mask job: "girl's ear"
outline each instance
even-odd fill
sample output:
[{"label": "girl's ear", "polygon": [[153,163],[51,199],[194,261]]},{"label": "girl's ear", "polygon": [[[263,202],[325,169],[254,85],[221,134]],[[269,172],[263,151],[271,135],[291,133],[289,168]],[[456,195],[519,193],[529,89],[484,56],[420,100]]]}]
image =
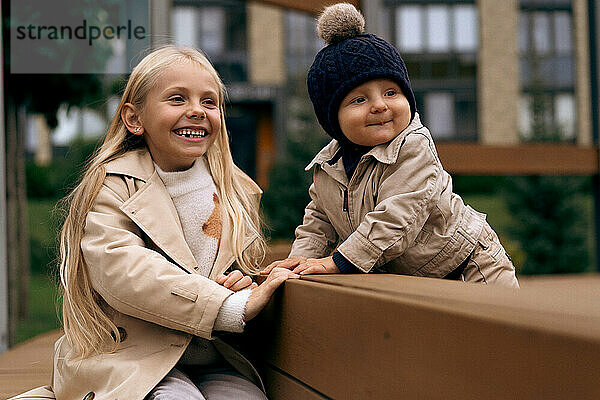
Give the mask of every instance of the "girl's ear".
[{"label": "girl's ear", "polygon": [[145,132],[140,119],[138,111],[134,105],[130,103],[125,103],[121,111],[121,118],[123,122],[126,127],[132,134],[137,135],[141,135]]}]

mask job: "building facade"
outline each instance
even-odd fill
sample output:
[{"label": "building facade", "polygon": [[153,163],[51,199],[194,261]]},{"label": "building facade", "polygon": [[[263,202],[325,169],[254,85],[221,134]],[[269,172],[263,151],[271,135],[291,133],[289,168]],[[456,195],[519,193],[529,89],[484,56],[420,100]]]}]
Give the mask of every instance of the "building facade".
[{"label": "building facade", "polygon": [[[544,100],[543,118],[561,132],[557,140],[584,145],[592,144],[588,13],[586,0],[361,0],[360,7],[367,18],[367,29],[385,38],[398,48],[405,59],[421,116],[438,142],[472,142],[490,145],[514,145],[530,139],[534,121],[533,98]],[[295,80],[302,80],[314,56],[323,44],[315,35],[314,13],[270,4],[279,2],[219,0],[211,1],[173,0],[171,4],[171,32],[176,43],[194,45],[205,50],[230,88],[232,145],[235,149],[237,140],[245,150],[254,145],[257,154],[237,157],[253,176],[266,183],[266,171],[286,134],[286,125],[293,122],[286,113],[285,87]],[[249,130],[256,130],[255,138],[249,138]],[[191,31],[188,26],[199,26],[198,31]],[[247,132],[237,133],[238,126]],[[313,1],[306,8],[316,7]]]},{"label": "building facade", "polygon": [[[511,146],[533,139],[533,126],[540,118],[559,132],[555,140],[585,146],[593,145],[588,0],[363,0],[358,2],[367,20],[367,30],[383,37],[398,48],[406,62],[420,115],[438,143],[476,143],[486,145]],[[237,163],[264,187],[268,186],[268,173],[276,157],[283,156],[286,139],[296,127],[304,123],[297,115],[298,103],[308,103],[304,79],[315,54],[325,44],[316,36],[314,18],[324,1],[295,2],[284,0],[148,0],[151,45],[172,43],[197,47],[204,51],[220,73],[228,89],[227,120],[234,157]]]}]

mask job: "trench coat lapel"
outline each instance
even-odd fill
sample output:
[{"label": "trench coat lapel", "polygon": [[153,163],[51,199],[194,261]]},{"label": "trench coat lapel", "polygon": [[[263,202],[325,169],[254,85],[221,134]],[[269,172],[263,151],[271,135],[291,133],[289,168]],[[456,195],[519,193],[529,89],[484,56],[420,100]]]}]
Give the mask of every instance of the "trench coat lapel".
[{"label": "trench coat lapel", "polygon": [[[145,232],[147,236],[174,261],[185,270],[191,273],[196,273],[197,263],[185,239],[177,211],[169,194],[158,174],[155,170],[149,152],[145,148],[130,152],[118,159],[111,161],[107,166],[107,173],[114,173],[130,176],[145,182],[120,208],[127,215]],[[217,255],[209,276],[212,280],[229,268],[235,258],[230,246],[230,242],[222,238],[232,238],[232,227],[230,219],[222,206],[222,232]],[[240,178],[244,183],[246,189],[260,196],[261,190],[256,184],[243,174]],[[243,249],[247,248],[259,235],[253,234],[244,241]]]},{"label": "trench coat lapel", "polygon": [[158,174],[154,172],[142,187],[120,207],[148,236],[161,249],[182,268],[191,273],[196,273],[197,264],[193,255],[186,242],[176,209],[168,192]]},{"label": "trench coat lapel", "polygon": [[222,219],[221,217],[222,225],[221,237],[219,244],[217,255],[211,271],[209,275],[209,278],[214,280],[218,275],[225,272],[235,259],[234,255],[229,245],[222,239],[225,238],[232,237],[232,227],[229,219],[222,208]]}]

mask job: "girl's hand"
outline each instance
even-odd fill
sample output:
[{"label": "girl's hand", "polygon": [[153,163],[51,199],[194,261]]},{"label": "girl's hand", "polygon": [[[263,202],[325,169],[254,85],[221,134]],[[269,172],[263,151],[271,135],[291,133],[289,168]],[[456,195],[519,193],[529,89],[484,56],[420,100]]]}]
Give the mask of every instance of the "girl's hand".
[{"label": "girl's hand", "polygon": [[282,268],[291,269],[297,266],[302,263],[306,262],[307,258],[299,256],[290,257],[283,260],[279,260],[272,263],[268,265],[265,269],[260,272],[261,275],[266,275],[270,273],[274,268]]},{"label": "girl's hand", "polygon": [[247,322],[256,316],[266,305],[275,291],[282,283],[288,279],[296,279],[300,277],[288,269],[282,268],[274,268],[269,274],[265,281],[252,291],[246,305],[244,322]]},{"label": "girl's hand", "polygon": [[215,280],[215,281],[225,287],[235,292],[248,288],[253,289],[259,286],[254,282],[253,282],[251,277],[242,273],[242,272],[238,270],[234,270],[227,275],[220,274]]},{"label": "girl's hand", "polygon": [[293,271],[294,273],[302,275],[313,274],[323,274],[340,273],[340,271],[333,261],[332,256],[317,259],[311,258],[308,259],[304,262],[299,264]]}]

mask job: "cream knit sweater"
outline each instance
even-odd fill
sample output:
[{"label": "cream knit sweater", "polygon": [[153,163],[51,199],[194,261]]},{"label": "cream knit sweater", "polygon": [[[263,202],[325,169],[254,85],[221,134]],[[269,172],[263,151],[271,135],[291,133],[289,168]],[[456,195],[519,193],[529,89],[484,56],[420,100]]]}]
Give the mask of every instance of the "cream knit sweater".
[{"label": "cream knit sweater", "polygon": [[[199,158],[189,170],[174,172],[164,172],[159,166],[155,164],[156,169],[172,199],[179,216],[185,239],[199,266],[197,273],[207,277],[211,271],[216,257],[221,235],[221,211],[216,188],[204,158]],[[245,308],[251,290],[244,290],[234,293],[226,299],[221,308],[216,319],[214,329],[232,332],[242,332],[245,325],[243,321]],[[188,364],[210,364],[216,361],[219,357],[209,341],[196,337],[183,355],[181,362]]]}]

